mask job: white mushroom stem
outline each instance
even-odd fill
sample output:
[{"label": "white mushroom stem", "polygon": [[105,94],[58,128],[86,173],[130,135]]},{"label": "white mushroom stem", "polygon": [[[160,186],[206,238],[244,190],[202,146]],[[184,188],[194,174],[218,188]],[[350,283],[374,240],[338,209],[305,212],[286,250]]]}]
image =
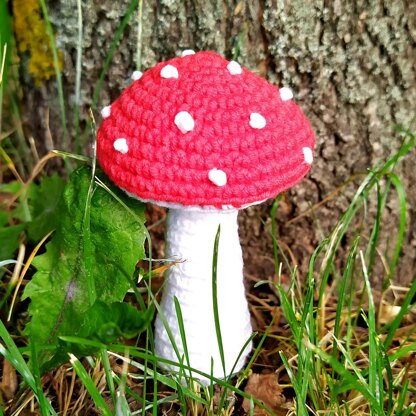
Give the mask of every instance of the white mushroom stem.
[{"label": "white mushroom stem", "polygon": [[[227,211],[193,211],[177,209],[170,209],[167,221],[167,257],[183,261],[169,269],[161,303],[161,308],[185,365],[184,348],[179,329],[178,318],[175,310],[174,297],[179,301],[183,317],[190,366],[211,375],[211,358],[213,362],[213,376],[223,379],[224,375],[216,332],[213,307],[212,278],[212,268],[215,238],[219,224],[221,229],[218,251],[217,270],[217,301],[221,334],[225,358],[225,376],[238,372],[243,366],[252,347],[250,342],[242,352],[244,345],[251,335],[252,330],[243,280],[243,264],[242,253],[238,235],[237,210]],[[172,361],[179,362],[162,320],[159,315],[156,320],[155,346],[157,355]],[[166,368],[178,371],[178,367],[163,365]],[[193,374],[194,378],[207,382],[203,377]]]}]

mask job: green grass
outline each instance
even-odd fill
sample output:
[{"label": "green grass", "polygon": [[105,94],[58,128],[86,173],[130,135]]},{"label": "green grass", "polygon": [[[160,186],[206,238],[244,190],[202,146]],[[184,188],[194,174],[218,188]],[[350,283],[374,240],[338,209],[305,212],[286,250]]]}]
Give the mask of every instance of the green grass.
[{"label": "green grass", "polygon": [[[402,149],[384,164],[374,169],[366,176],[345,213],[334,228],[332,234],[320,244],[311,258],[306,288],[301,289],[302,297],[293,296],[298,290],[285,291],[281,284],[277,286],[283,312],[293,335],[297,356],[297,372],[293,371],[293,366],[289,363],[283,351],[281,356],[295,391],[298,415],[305,415],[312,411],[331,411],[335,414],[354,414],[347,402],[342,400],[346,393],[353,391],[359,392],[368,404],[369,414],[380,415],[400,414],[395,407],[402,397],[403,392],[394,376],[388,349],[404,316],[414,300],[415,282],[403,300],[400,311],[390,325],[381,327],[377,321],[377,314],[367,264],[374,265],[378,239],[372,238],[358,249],[367,230],[360,230],[360,234],[352,227],[353,220],[365,214],[361,210],[364,204],[370,204],[369,200],[372,191],[376,189],[378,209],[373,224],[366,225],[373,228],[372,236],[377,236],[392,183],[398,197],[400,215],[398,231],[389,266],[385,272],[385,280],[390,281],[397,266],[405,231],[406,198],[400,181],[393,171],[400,157],[407,153],[414,144],[414,136],[409,132],[403,132],[404,137]],[[328,290],[328,279],[330,274],[339,278],[330,285],[338,289],[335,300],[336,304],[335,320],[326,349],[322,349],[322,337],[320,333],[322,309],[326,308],[326,294]],[[340,242],[347,232],[355,236],[343,271],[335,270],[333,265]],[[354,345],[359,315],[364,319],[367,336],[362,344]],[[366,363],[364,368],[356,363],[358,351],[365,351]],[[414,328],[408,334],[409,340],[415,337]],[[355,290],[362,290],[360,296],[354,298]],[[384,177],[388,180],[383,188],[380,183]],[[354,319],[351,315],[355,310],[359,312]],[[398,348],[406,348],[408,340]],[[346,324],[341,329],[341,322],[346,320]],[[358,284],[364,280],[364,288]],[[384,290],[388,289],[389,285],[384,285]],[[293,278],[294,285],[298,282]]]},{"label": "green grass", "polygon": [[[132,285],[134,297],[128,299],[143,311],[151,303],[161,316],[177,354],[178,363],[168,361],[154,355],[154,335],[151,327],[137,338],[134,344],[118,342],[110,344],[69,336],[61,339],[75,345],[96,347],[97,354],[81,359],[73,354],[68,354],[68,363],[44,377],[36,360],[38,347],[29,343],[22,329],[18,312],[7,325],[0,323],[0,354],[11,363],[17,374],[20,386],[12,402],[0,404],[0,414],[17,415],[22,408],[35,408],[42,416],[95,407],[103,415],[118,414],[129,415],[160,414],[162,408],[175,414],[231,415],[244,398],[248,403],[250,415],[263,408],[264,414],[273,414],[273,410],[245,390],[252,373],[261,373],[261,355],[266,353],[274,356],[278,366],[268,370],[276,372],[276,383],[282,386],[287,414],[308,415],[355,415],[406,416],[415,412],[416,388],[416,364],[413,359],[416,343],[414,311],[416,294],[416,278],[394,305],[391,300],[391,285],[395,280],[408,225],[406,220],[407,204],[405,189],[394,169],[414,146],[415,136],[410,130],[400,129],[395,134],[401,137],[402,145],[398,152],[369,170],[358,185],[354,180],[348,186],[356,186],[355,193],[344,213],[317,245],[310,258],[308,270],[300,270],[278,241],[276,216],[282,198],[276,198],[271,208],[270,215],[273,251],[267,254],[273,257],[276,279],[257,283],[253,289],[266,292],[273,303],[272,314],[265,313],[267,327],[254,336],[255,348],[248,363],[236,379],[226,375],[220,380],[191,367],[180,303],[174,299],[184,351],[181,356],[157,301],[158,295],[152,288],[152,263],[150,259],[148,278],[141,281],[140,286]],[[67,147],[60,152],[67,161],[74,157],[78,162],[91,163],[90,159],[80,154],[71,155],[68,113],[74,113],[75,151],[79,153],[92,129],[94,136],[94,123],[82,130],[80,120],[80,105],[83,20],[81,2],[77,2],[78,26],[75,97],[75,109],[65,108],[65,94],[60,72],[55,41],[45,2],[41,1],[54,55],[61,122]],[[99,93],[115,52],[129,21],[139,6],[136,64],[141,66],[141,19],[142,1],[132,0],[114,37],[99,75],[92,99],[94,109],[97,104]],[[30,165],[27,159],[31,153],[20,127],[16,127],[18,145],[6,148],[13,154],[11,159],[24,178]],[[394,197],[397,201],[398,215],[396,233],[390,236],[390,245],[386,249],[382,237],[387,205]],[[223,354],[216,295],[216,264],[219,230],[213,252],[213,302],[219,350]],[[12,293],[9,277],[16,263],[14,259],[0,261],[0,267],[7,272],[1,281],[2,291]],[[387,307],[399,306],[389,323],[382,321],[382,300],[388,301]],[[63,371],[72,379],[57,390],[51,380]],[[319,207],[306,214],[311,218],[319,218]],[[198,375],[211,380],[207,385],[198,382]],[[112,192],[96,177],[95,185]],[[15,118],[20,119],[19,109],[15,104],[13,111]],[[24,313],[25,304],[21,303],[15,307]],[[380,278],[383,283],[380,289],[374,285]],[[68,396],[62,405],[57,398]],[[90,198],[84,213],[88,217]],[[319,222],[312,222],[311,226],[319,229]],[[168,373],[161,365],[174,369]],[[277,321],[284,324],[276,331]],[[283,275],[290,276],[289,285]],[[18,204],[26,204],[22,197]],[[2,86],[0,102],[4,95]]]},{"label": "green grass", "polygon": [[[400,310],[389,324],[381,324],[378,320],[380,306],[375,299],[370,270],[376,270],[380,262],[380,248],[374,246],[379,240],[382,217],[392,192],[396,192],[400,204],[399,212],[406,212],[406,199],[401,182],[393,172],[397,163],[415,143],[413,133],[403,131],[403,145],[400,151],[365,176],[351,203],[330,234],[320,242],[310,259],[308,273],[299,280],[299,270],[291,264],[275,264],[277,271],[287,268],[292,272],[291,286],[285,287],[282,283],[262,282],[257,287],[267,286],[273,290],[280,304],[278,309],[287,323],[286,338],[279,353],[282,365],[280,373],[284,372],[295,397],[290,407],[299,415],[319,414],[348,415],[368,414],[373,415],[410,415],[415,406],[408,401],[416,394],[416,383],[406,359],[416,348],[415,326],[404,337],[397,335],[403,320],[415,306],[416,279],[401,300]],[[102,414],[113,414],[113,409],[121,409],[122,414],[142,414],[139,410],[130,410],[132,400],[155,415],[159,406],[170,404],[183,414],[197,414],[203,409],[209,414],[232,414],[235,398],[239,396],[252,402],[252,409],[265,406],[244,392],[244,378],[249,377],[250,371],[246,368],[237,382],[226,377],[222,380],[213,379],[209,374],[201,374],[213,381],[207,386],[201,385],[196,381],[201,372],[190,367],[186,347],[184,357],[178,356],[180,364],[160,359],[152,354],[153,334],[151,329],[141,338],[148,340],[141,346],[128,346],[118,343],[111,345],[100,344],[100,354],[83,361],[71,355],[69,361],[81,387]],[[12,336],[2,324],[0,328],[0,336],[3,341],[0,353],[10,361],[21,376],[22,388],[33,392],[36,405],[42,414],[53,414],[50,399],[45,393],[39,369],[34,362],[31,369],[27,364],[27,355],[31,349],[17,347]],[[390,249],[390,258],[384,271],[385,279],[391,280],[395,275],[390,271],[397,268],[404,232],[404,219],[400,216],[394,245]],[[353,238],[343,266],[336,269],[340,242],[346,234]],[[364,207],[371,204],[370,198],[375,195],[378,208],[375,218],[365,217],[366,229],[362,228]],[[256,367],[256,356],[262,351],[262,342],[272,335],[266,330],[259,339],[259,345],[247,367]],[[127,379],[145,387],[146,394],[139,395],[130,388]],[[180,304],[175,302],[184,345],[186,346],[186,334],[181,319]],[[123,361],[123,370],[118,375],[112,368],[115,356]],[[216,261],[217,245],[214,249],[213,269],[214,307],[215,303]],[[169,376],[157,366],[161,361],[176,370]],[[161,311],[148,285],[149,300]],[[276,252],[274,258],[288,261],[286,256]],[[222,388],[220,394],[214,391],[214,382]],[[86,344],[88,340],[72,339],[74,343]],[[333,315],[330,324],[327,318],[330,309]],[[218,341],[221,346],[221,337],[218,323]],[[159,393],[163,384],[166,393]],[[276,239],[276,250],[281,250]],[[103,380],[98,388],[98,377]],[[127,367],[137,369],[132,373]],[[277,211],[274,204],[272,214]]]}]

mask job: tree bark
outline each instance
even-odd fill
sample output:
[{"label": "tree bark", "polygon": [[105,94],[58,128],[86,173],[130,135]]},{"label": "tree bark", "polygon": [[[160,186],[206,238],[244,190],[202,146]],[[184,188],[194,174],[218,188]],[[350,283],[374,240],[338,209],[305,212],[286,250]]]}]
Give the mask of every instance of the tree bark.
[{"label": "tree bark", "polygon": [[[392,154],[400,147],[401,137],[392,131],[396,123],[414,129],[416,93],[416,3],[410,0],[303,1],[299,0],[161,0],[144,2],[141,23],[136,13],[132,16],[114,55],[97,102],[98,107],[103,107],[115,99],[130,81],[129,77],[133,70],[149,68],[159,61],[171,58],[184,49],[213,50],[229,58],[237,56],[240,63],[273,83],[292,87],[297,102],[311,121],[317,137],[315,162],[307,179],[287,193],[278,210],[278,237],[291,251],[297,263],[305,270],[310,255],[317,242],[332,229],[356,191],[359,181],[355,180],[313,213],[292,222],[287,222],[322,200],[355,175],[359,176],[376,163]],[[123,0],[116,2],[87,0],[83,2],[82,118],[86,120],[95,85],[115,34],[130,2]],[[262,280],[274,273],[270,235],[269,204],[251,208],[240,216],[240,229],[247,274],[254,274]],[[77,16],[75,2],[49,1],[49,10],[57,35],[58,46],[64,56],[64,84],[69,112],[73,109],[77,36]],[[411,281],[416,267],[416,240],[415,221],[416,183],[413,179],[415,149],[400,165],[398,171],[407,192],[408,206],[408,228],[398,274],[398,282]],[[26,91],[26,106],[36,108],[26,119],[26,126],[39,142],[46,143],[45,129],[37,126],[47,108],[55,117],[49,117],[55,148],[61,145],[54,82],[48,82],[39,89],[29,85]],[[387,212],[389,219],[381,225],[386,247],[397,226],[397,202],[394,197],[389,200]],[[138,27],[141,27],[141,41],[138,42]]]}]

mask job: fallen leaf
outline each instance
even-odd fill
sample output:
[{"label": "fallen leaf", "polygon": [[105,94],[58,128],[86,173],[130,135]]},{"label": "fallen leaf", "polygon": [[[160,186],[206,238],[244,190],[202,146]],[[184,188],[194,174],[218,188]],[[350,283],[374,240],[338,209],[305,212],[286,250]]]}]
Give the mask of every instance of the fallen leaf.
[{"label": "fallen leaf", "polygon": [[14,396],[16,392],[18,385],[17,379],[17,375],[15,370],[8,360],[4,359],[3,364],[3,368],[2,379],[0,384],[0,388],[1,396],[7,401],[11,400]]},{"label": "fallen leaf", "polygon": [[[283,394],[283,391],[278,382],[276,374],[272,373],[270,374],[252,374],[249,379],[244,391],[263,404],[268,409],[272,411],[277,415],[287,415],[287,407],[285,406],[286,400]],[[258,406],[254,406],[254,416],[265,416],[270,414]],[[246,412],[250,412],[250,399],[245,398],[243,402],[243,408]]]},{"label": "fallen leaf", "polygon": [[388,304],[383,302],[380,306],[379,315],[379,319],[381,324],[386,324],[390,322],[399,314],[401,310],[401,306],[397,306]]}]

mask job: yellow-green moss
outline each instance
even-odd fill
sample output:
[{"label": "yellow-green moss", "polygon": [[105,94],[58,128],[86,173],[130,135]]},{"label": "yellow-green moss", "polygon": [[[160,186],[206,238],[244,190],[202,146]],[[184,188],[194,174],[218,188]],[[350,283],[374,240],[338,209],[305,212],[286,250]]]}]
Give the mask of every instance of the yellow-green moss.
[{"label": "yellow-green moss", "polygon": [[[35,83],[39,85],[43,81],[48,79],[55,74],[52,50],[50,40],[47,31],[47,27],[42,17],[39,0],[13,0],[14,29],[19,53],[29,53],[28,72],[33,76]],[[62,55],[59,53],[59,58],[60,68],[62,65]]]}]

